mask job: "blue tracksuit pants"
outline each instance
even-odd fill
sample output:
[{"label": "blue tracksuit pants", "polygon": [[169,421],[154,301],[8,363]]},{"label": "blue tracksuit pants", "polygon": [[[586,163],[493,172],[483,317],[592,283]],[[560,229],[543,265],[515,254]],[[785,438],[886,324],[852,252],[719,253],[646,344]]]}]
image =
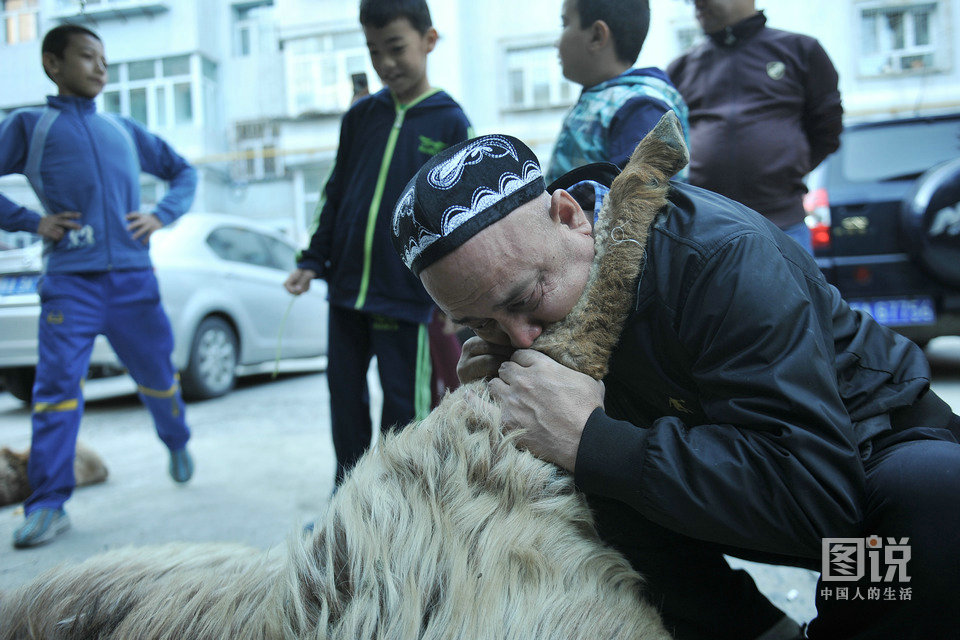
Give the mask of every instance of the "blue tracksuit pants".
[{"label": "blue tracksuit pants", "polygon": [[331,398],[331,429],[337,464],[335,481],[338,486],[347,472],[370,446],[372,435],[367,373],[372,356],[377,357],[380,384],[383,390],[383,403],[380,426],[381,431],[404,426],[415,418],[420,419],[429,414],[431,399],[431,368],[427,325],[402,321],[331,305],[329,309],[329,336],[327,377]]},{"label": "blue tracksuit pants", "polygon": [[160,438],[171,451],[182,448],[189,438],[177,377],[171,361],[173,338],[170,323],[161,305],[157,280],[151,269],[83,274],[45,274],[40,283],[41,313],[39,320],[39,356],[33,393],[32,436],[28,475],[33,492],[24,504],[26,515],[39,508],[60,508],[70,496],[75,485],[73,465],[77,437],[84,405],[81,386],[88,367],[95,337],[104,334],[139,387],[140,397],[151,413]]}]

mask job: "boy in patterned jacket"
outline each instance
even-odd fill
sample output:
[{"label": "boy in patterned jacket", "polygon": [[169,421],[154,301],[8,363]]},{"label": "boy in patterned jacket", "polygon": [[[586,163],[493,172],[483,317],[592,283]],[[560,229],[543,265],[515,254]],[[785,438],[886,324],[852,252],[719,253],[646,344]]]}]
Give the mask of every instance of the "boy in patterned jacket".
[{"label": "boy in patterned jacket", "polygon": [[649,29],[650,13],[648,0],[564,0],[561,18],[563,29],[557,44],[564,77],[584,87],[580,97],[565,117],[562,128],[552,153],[546,177],[549,183],[571,170],[583,165],[598,162],[610,162],[623,168],[637,144],[656,124],[666,111],[673,110],[681,121],[686,136],[687,109],[682,97],[662,70],[653,67],[633,69]]}]

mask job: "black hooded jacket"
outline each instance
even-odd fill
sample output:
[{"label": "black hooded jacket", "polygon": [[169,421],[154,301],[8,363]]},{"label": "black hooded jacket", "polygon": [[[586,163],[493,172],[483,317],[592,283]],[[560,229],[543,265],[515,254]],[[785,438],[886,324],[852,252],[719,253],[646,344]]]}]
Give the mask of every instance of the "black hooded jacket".
[{"label": "black hooded jacket", "polygon": [[[847,305],[803,249],[756,212],[717,194],[673,181],[667,209],[656,218],[647,242],[644,268],[636,288],[636,304],[613,355],[606,385],[605,408],[593,412],[582,434],[575,470],[576,484],[587,493],[620,500],[658,524],[702,540],[763,553],[819,560],[822,537],[860,536],[866,479],[861,459],[869,456],[875,436],[900,428],[904,419],[913,427],[945,427],[953,416],[948,406],[928,390],[930,374],[925,357],[916,345]],[[920,404],[925,410],[904,416]]]}]

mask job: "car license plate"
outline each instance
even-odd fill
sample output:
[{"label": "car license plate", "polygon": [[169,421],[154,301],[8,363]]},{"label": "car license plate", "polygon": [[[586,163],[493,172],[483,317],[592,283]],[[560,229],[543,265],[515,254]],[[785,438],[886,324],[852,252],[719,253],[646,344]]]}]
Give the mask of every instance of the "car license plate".
[{"label": "car license plate", "polygon": [[908,299],[896,299],[849,301],[848,303],[851,308],[861,310],[869,314],[881,324],[889,326],[925,325],[935,324],[936,320],[935,307],[931,298],[912,298]]},{"label": "car license plate", "polygon": [[0,296],[8,296],[29,294],[36,293],[39,275],[24,275],[0,276]]}]

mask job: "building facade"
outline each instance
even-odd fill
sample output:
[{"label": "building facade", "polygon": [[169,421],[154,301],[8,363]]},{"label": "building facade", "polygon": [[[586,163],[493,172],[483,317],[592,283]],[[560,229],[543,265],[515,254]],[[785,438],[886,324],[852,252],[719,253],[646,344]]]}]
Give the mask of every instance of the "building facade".
[{"label": "building facade", "polygon": [[[229,212],[266,220],[304,242],[336,150],[340,119],[364,76],[371,92],[380,89],[357,18],[358,2],[339,0],[0,0],[4,39],[0,44],[0,112],[41,104],[54,89],[40,66],[40,41],[47,30],[63,22],[81,23],[101,34],[109,62],[108,83],[98,100],[100,108],[133,117],[161,136],[198,167],[200,179],[194,210]],[[960,0],[757,0],[771,26],[807,33],[819,39],[838,67],[847,120],[960,110],[960,38],[955,23],[960,17]],[[546,161],[566,110],[576,100],[580,87],[563,79],[554,45],[560,33],[560,0],[507,1],[433,0],[431,10],[440,39],[428,65],[430,79],[460,102],[478,133],[505,132],[525,140]],[[664,67],[700,37],[691,4],[680,0],[651,0],[652,26],[638,65]],[[0,178],[0,191],[24,204],[39,206],[21,176]],[[145,209],[162,195],[164,186],[144,175],[143,196]]]}]

